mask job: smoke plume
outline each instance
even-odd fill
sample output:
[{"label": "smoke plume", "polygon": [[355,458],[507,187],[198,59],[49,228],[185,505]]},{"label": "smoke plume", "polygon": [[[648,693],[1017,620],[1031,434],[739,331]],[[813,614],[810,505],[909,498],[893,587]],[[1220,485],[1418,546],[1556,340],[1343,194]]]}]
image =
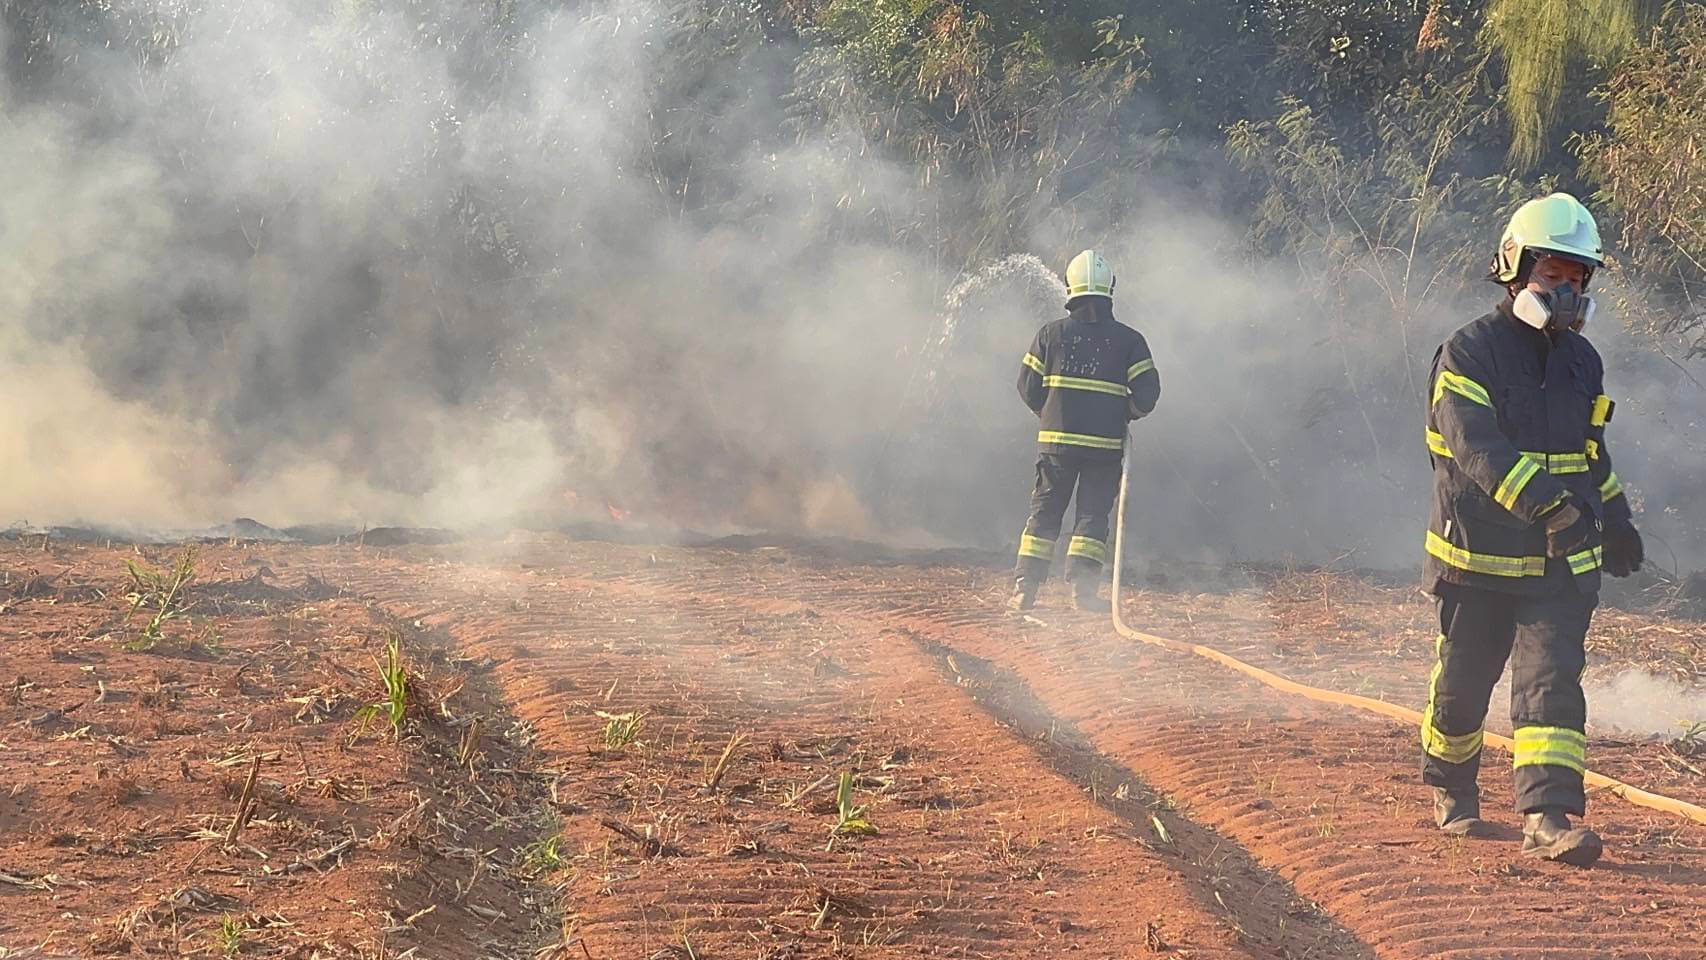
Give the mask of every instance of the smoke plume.
[{"label": "smoke plume", "polygon": [[[1121,273],[1116,313],[1149,337],[1165,385],[1160,409],[1134,427],[1132,532],[1143,556],[1416,564],[1428,482],[1419,391],[1434,344],[1491,302],[1439,301],[1406,346],[1376,323],[1344,329],[1326,320],[1290,263],[1251,261],[1242,226],[1182,200],[1176,184],[1135,178],[1117,220],[1041,220],[1028,245],[961,270],[888,226],[924,209],[952,218],[974,201],[954,181],[929,179],[855,132],[801,123],[788,89],[797,40],[770,40],[757,18],[683,19],[684,6],[649,2],[460,4],[449,2],[128,0],[106,6],[25,2],[7,6],[0,83],[0,304],[0,525],[75,523],[130,529],[194,528],[248,515],[277,526],[312,522],[476,526],[524,518],[629,517],[699,529],[764,528],[1002,547],[1023,524],[1036,429],[1012,390],[1019,359],[1037,326],[1061,313],[1047,278],[1082,247],[1106,248]],[[1624,398],[1610,443],[1647,525],[1689,565],[1706,556],[1697,478],[1706,454],[1693,436],[1706,396],[1681,369],[1601,322],[1613,392]]]}]

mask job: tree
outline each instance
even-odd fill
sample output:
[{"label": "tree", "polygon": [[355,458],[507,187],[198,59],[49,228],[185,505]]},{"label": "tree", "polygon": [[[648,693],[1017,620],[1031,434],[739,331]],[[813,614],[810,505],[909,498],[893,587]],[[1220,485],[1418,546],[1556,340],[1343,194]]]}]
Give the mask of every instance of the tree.
[{"label": "tree", "polygon": [[1706,195],[1706,164],[1700,152],[1706,141],[1706,7],[1689,6],[1670,9],[1645,42],[1631,51],[1600,95],[1607,107],[1606,130],[1579,139],[1584,172],[1600,186],[1599,200],[1610,210],[1620,240],[1618,248],[1631,274],[1641,280],[1625,305],[1628,318],[1652,335],[1682,335],[1691,340],[1691,355],[1706,355]]},{"label": "tree", "polygon": [[1228,132],[1227,146],[1233,160],[1252,174],[1265,190],[1253,217],[1252,237],[1265,252],[1291,257],[1341,362],[1342,382],[1323,384],[1310,406],[1323,412],[1342,398],[1361,414],[1374,466],[1387,470],[1380,432],[1367,411],[1415,403],[1425,388],[1415,377],[1425,365],[1425,349],[1414,342],[1421,319],[1460,298],[1495,233],[1497,218],[1530,193],[1525,185],[1499,174],[1476,177],[1464,172],[1477,135],[1496,119],[1483,69],[1449,81],[1430,79],[1401,86],[1380,105],[1379,149],[1365,152],[1347,150],[1316,111],[1292,98],[1282,99],[1283,113],[1274,121],[1235,123]]},{"label": "tree", "polygon": [[1570,70],[1583,62],[1596,69],[1606,69],[1633,45],[1642,12],[1642,0],[1491,0],[1481,34],[1486,45],[1499,56],[1504,69],[1506,110],[1512,133],[1510,160],[1527,170],[1542,156],[1559,118],[1561,99],[1571,87]]},{"label": "tree", "polygon": [[1078,0],[1047,12],[1034,3],[891,0],[829,0],[801,11],[801,37],[808,46],[797,64],[794,87],[796,121],[808,130],[851,128],[863,135],[850,149],[874,145],[910,163],[919,181],[940,197],[944,189],[965,207],[944,218],[941,211],[918,211],[919,217],[965,225],[954,235],[929,238],[952,246],[959,269],[1022,244],[1026,226],[1060,206],[1086,201],[1117,163],[1128,171],[1137,162],[1141,132],[1122,128],[1115,118],[1148,74],[1143,42],[1131,34],[1115,2]]}]

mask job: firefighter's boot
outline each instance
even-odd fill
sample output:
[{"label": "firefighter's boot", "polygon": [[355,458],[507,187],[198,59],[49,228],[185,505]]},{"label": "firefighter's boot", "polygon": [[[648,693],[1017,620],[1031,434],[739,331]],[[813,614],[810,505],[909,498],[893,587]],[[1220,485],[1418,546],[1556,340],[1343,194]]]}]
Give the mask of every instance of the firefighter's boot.
[{"label": "firefighter's boot", "polygon": [[1455,836],[1481,836],[1485,834],[1486,826],[1480,815],[1478,794],[1470,791],[1454,791],[1436,787],[1434,791],[1433,806],[1436,824],[1442,832]]},{"label": "firefighter's boot", "polygon": [[1074,578],[1074,602],[1077,610],[1092,613],[1108,613],[1111,609],[1110,603],[1098,595],[1100,577],[1095,573],[1085,573]]},{"label": "firefighter's boot", "polygon": [[1594,831],[1584,828],[1572,827],[1566,814],[1556,807],[1526,815],[1522,851],[1524,855],[1562,862],[1579,867],[1589,866],[1598,860],[1603,850],[1602,840]]},{"label": "firefighter's boot", "polygon": [[1007,602],[1007,609],[1009,613],[1018,614],[1028,611],[1034,607],[1040,584],[1039,580],[1023,577],[1019,577],[1015,583],[1015,588]]}]

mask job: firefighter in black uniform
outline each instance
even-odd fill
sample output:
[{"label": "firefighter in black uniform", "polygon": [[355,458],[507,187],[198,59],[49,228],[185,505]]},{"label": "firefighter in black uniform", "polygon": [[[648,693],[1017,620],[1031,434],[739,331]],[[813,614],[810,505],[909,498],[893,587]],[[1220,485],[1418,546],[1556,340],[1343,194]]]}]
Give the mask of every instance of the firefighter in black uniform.
[{"label": "firefighter in black uniform", "polygon": [[1439,604],[1440,632],[1422,731],[1423,781],[1433,787],[1436,822],[1446,833],[1481,834],[1477,781],[1485,716],[1493,687],[1510,660],[1516,809],[1525,816],[1523,854],[1584,866],[1595,862],[1603,849],[1600,837],[1568,820],[1585,814],[1585,699],[1580,682],[1586,635],[1597,600],[1601,569],[1617,578],[1639,570],[1645,555],[1604,437],[1615,406],[1604,393],[1602,358],[1580,331],[1594,311],[1586,290],[1594,269],[1603,263],[1599,233],[1591,215],[1573,196],[1559,193],[1525,203],[1512,217],[1495,256],[1492,277],[1507,293],[1492,312],[1460,328],[1438,349],[1431,372],[1425,436],[1434,470],[1433,501],[1426,541],[1427,579]]},{"label": "firefighter in black uniform", "polygon": [[1127,424],[1152,412],[1160,395],[1159,378],[1143,335],[1113,319],[1114,270],[1101,255],[1088,249],[1073,259],[1066,270],[1069,315],[1042,327],[1020,366],[1018,390],[1026,405],[1040,418],[1039,455],[1030,517],[1020,541],[1015,590],[1008,604],[1014,612],[1030,609],[1045,578],[1060,535],[1064,512],[1076,489],[1076,523],[1066,551],[1078,610],[1107,611],[1107,603],[1096,595],[1108,551],[1109,513],[1116,497]]}]

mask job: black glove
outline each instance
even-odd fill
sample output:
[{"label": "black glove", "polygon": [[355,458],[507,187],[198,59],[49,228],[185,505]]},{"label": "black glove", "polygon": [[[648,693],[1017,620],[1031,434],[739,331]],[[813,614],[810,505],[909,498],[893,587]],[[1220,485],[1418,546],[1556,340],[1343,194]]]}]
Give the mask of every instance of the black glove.
[{"label": "black glove", "polygon": [[1599,522],[1589,507],[1574,495],[1569,495],[1556,507],[1540,519],[1545,527],[1547,542],[1547,556],[1552,557],[1568,557],[1590,549],[1599,538]]},{"label": "black glove", "polygon": [[1604,532],[1603,569],[1608,575],[1618,578],[1627,577],[1641,569],[1644,561],[1644,545],[1640,535],[1632,523],[1625,520],[1609,525]]}]

